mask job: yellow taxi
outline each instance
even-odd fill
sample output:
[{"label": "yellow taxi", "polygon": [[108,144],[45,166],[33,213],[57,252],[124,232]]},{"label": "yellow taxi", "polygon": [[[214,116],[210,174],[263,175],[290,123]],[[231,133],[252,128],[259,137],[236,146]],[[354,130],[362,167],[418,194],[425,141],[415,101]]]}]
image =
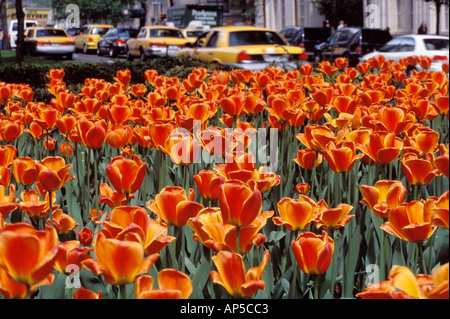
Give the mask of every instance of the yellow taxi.
[{"label": "yellow taxi", "polygon": [[97,24],[88,24],[90,25],[85,25],[81,27],[79,34],[75,38],[75,44],[76,50],[82,50],[83,53],[86,54],[97,50],[98,46],[98,42],[100,38],[104,36],[108,30],[115,27],[111,25]]},{"label": "yellow taxi", "polygon": [[262,70],[267,66],[272,65],[288,69],[294,69],[304,62],[302,54],[305,50],[300,47],[290,46],[282,36],[276,31],[270,29],[251,26],[224,26],[211,28],[208,32],[201,35],[191,46],[181,50],[176,53],[177,56],[187,55],[207,61],[240,68],[255,70]]},{"label": "yellow taxi", "polygon": [[46,27],[30,27],[26,29],[24,41],[22,46],[24,54],[41,55],[49,55],[64,56],[68,59],[72,59],[73,54],[75,50],[75,45],[73,41],[64,29],[60,28]]},{"label": "yellow taxi", "polygon": [[187,29],[181,29],[181,31],[186,38],[192,43],[194,43],[200,35],[202,35],[204,31],[202,30],[191,29],[185,28]]},{"label": "yellow taxi", "polygon": [[143,61],[150,57],[173,56],[177,52],[188,44],[190,44],[189,40],[182,34],[181,30],[175,27],[163,26],[146,26],[141,28],[136,38],[132,38],[127,41],[127,56],[128,60],[133,60],[134,58],[138,58]]}]

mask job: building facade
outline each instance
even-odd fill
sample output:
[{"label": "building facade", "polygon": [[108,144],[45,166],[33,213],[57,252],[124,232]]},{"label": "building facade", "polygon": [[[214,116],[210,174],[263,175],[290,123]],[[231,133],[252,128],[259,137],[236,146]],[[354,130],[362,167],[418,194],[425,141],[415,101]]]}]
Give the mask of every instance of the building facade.
[{"label": "building facade", "polygon": [[[363,26],[368,27],[388,28],[393,35],[411,34],[415,34],[423,21],[427,22],[429,35],[436,33],[436,9],[433,3],[422,0],[362,0]],[[258,3],[255,25],[267,27],[279,31],[286,26],[300,25],[312,27],[316,27],[321,26],[325,18],[318,13],[313,4],[314,0],[259,0]],[[442,5],[440,15],[440,34],[449,35],[449,10],[448,6]]]}]

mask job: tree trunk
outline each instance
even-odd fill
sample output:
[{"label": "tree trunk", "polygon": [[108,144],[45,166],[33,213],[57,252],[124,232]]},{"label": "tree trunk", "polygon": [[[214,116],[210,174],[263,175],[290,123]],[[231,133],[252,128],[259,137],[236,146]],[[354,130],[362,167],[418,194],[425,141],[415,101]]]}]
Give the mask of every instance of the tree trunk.
[{"label": "tree trunk", "polygon": [[24,38],[24,24],[25,16],[23,8],[22,0],[16,0],[16,12],[18,23],[17,41],[16,54],[16,62],[20,65],[23,61],[23,57],[22,46]]},{"label": "tree trunk", "polygon": [[10,40],[8,36],[8,27],[6,11],[6,0],[2,0],[1,2],[0,11],[1,11],[0,16],[2,23],[3,28],[2,43],[2,50],[11,50]]}]

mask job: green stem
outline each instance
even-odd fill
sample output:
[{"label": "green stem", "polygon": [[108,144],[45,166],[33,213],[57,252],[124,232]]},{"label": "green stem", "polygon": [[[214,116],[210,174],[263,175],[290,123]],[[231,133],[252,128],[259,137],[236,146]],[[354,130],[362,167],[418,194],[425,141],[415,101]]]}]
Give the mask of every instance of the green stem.
[{"label": "green stem", "polygon": [[[52,204],[52,193],[53,192],[49,191],[49,216],[51,225],[53,228],[53,218],[52,213],[53,215]],[[45,230],[45,225],[44,228]]]},{"label": "green stem", "polygon": [[178,265],[176,257],[176,243],[178,238],[177,237],[177,226],[173,225],[172,224],[173,236],[174,237],[176,238],[172,245],[172,254],[171,252],[172,267],[173,269],[178,270]]},{"label": "green stem", "polygon": [[426,275],[428,273],[423,252],[423,244],[422,242],[418,242],[417,244],[418,248],[419,258],[421,260],[422,264],[422,273]]},{"label": "green stem", "polygon": [[99,199],[98,188],[98,184],[97,169],[98,171],[97,165],[98,155],[98,151],[97,149],[93,149],[94,159],[94,184],[95,198],[96,216],[99,216]]},{"label": "green stem", "polygon": [[119,285],[119,293],[120,299],[127,299],[126,294],[126,288],[125,284],[121,284],[123,285]]},{"label": "green stem", "polygon": [[26,286],[26,299],[31,299],[31,288],[29,284],[25,284]]},{"label": "green stem", "polygon": [[383,232],[383,242],[384,250],[383,248],[384,258],[384,262],[385,280],[386,280],[389,273],[389,266],[387,249],[388,245],[388,234],[387,232]]},{"label": "green stem", "polygon": [[319,275],[317,274],[315,275],[314,276],[314,298],[315,300],[319,299]]},{"label": "green stem", "polygon": [[[330,281],[331,281],[330,286],[330,292],[333,299],[334,297],[334,281],[335,261],[335,253],[333,253],[332,256],[331,272],[331,276]],[[334,242],[334,230],[330,230],[330,236]]]}]

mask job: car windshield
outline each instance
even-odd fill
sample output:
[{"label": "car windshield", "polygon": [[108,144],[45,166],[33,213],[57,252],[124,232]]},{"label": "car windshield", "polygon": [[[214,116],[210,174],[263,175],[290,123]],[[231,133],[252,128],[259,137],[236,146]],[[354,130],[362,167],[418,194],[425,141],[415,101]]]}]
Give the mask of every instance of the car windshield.
[{"label": "car windshield", "polygon": [[186,33],[187,37],[196,37],[200,36],[203,32],[204,31],[187,31]]},{"label": "car windshield", "polygon": [[118,32],[118,37],[136,37],[138,30],[121,29],[119,29]]},{"label": "car windshield", "polygon": [[425,46],[427,50],[438,50],[449,51],[449,40],[447,39],[424,39]]},{"label": "car windshield", "polygon": [[108,28],[98,27],[94,27],[92,31],[92,34],[95,35],[103,35],[110,29]]},{"label": "car windshield", "polygon": [[150,37],[166,37],[183,38],[183,36],[180,31],[172,29],[151,29],[150,32]]},{"label": "car windshield", "polygon": [[274,32],[266,31],[236,31],[230,33],[229,38],[229,46],[254,45],[274,44],[283,45],[287,45],[280,36]]},{"label": "car windshield", "polygon": [[36,37],[66,37],[66,33],[62,30],[54,29],[45,29],[41,30],[37,30],[36,33]]}]

